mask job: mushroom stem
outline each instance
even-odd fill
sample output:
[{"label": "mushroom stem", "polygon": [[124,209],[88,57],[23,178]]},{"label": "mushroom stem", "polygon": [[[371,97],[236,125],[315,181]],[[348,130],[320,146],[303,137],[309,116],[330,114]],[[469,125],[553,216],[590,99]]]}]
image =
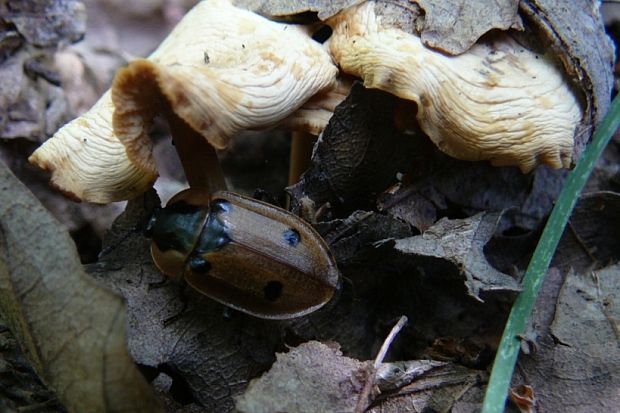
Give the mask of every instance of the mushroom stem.
[{"label": "mushroom stem", "polygon": [[173,111],[169,110],[167,116],[173,141],[183,167],[189,186],[206,188],[212,193],[221,190],[227,190],[224,174],[215,149],[201,134],[192,128],[178,116]]},{"label": "mushroom stem", "polygon": [[293,131],[292,135],[290,157],[290,161],[288,183],[289,185],[293,185],[299,181],[301,174],[307,170],[310,167],[312,150],[317,137],[308,133],[299,131]]}]

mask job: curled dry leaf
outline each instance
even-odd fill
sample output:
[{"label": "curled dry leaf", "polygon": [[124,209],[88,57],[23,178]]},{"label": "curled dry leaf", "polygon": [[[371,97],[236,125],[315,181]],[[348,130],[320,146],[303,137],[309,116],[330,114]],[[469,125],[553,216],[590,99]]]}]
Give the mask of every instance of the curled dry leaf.
[{"label": "curled dry leaf", "polygon": [[2,29],[2,22],[0,19],[0,78],[11,80],[0,83],[0,137],[5,140],[19,138],[37,142],[52,133],[66,121],[67,111],[67,103],[58,84],[57,75],[52,68],[50,51],[37,49],[21,40],[17,44],[13,44],[9,41],[3,44],[2,39],[11,39],[15,36],[19,38],[17,32]]},{"label": "curled dry leaf", "polygon": [[[52,64],[52,57],[55,47],[76,41],[83,36],[85,23],[85,8],[81,2],[73,0],[62,0],[55,2],[40,0],[27,1],[29,2],[0,2],[0,76],[3,80],[0,85],[0,137],[5,141],[9,139],[25,139],[37,143],[55,132],[67,119],[68,108],[66,99],[59,86],[60,80]],[[23,158],[22,154],[12,162],[18,165]]]},{"label": "curled dry leaf", "polygon": [[509,392],[509,398],[518,408],[521,413],[535,413],[536,400],[533,388],[527,385],[518,385],[518,386],[511,388]]},{"label": "curled dry leaf", "polygon": [[89,112],[69,123],[32,155],[29,161],[42,168],[52,171],[52,183],[62,191],[78,199],[103,203],[132,197],[146,190],[157,177],[148,130],[155,115],[170,110],[217,148],[225,148],[233,134],[244,129],[271,127],[290,115],[318,92],[337,86],[336,80],[337,70],[328,54],[302,27],[272,22],[253,13],[234,7],[226,0],[214,0],[200,3],[186,15],[169,36],[149,58],[135,61],[119,71],[112,87]]},{"label": "curled dry leaf", "polygon": [[124,305],[119,298],[97,284],[84,273],[72,241],[67,233],[17,180],[4,165],[0,163],[0,309],[29,361],[42,380],[55,391],[61,401],[71,412],[160,412],[160,407],[147,383],[135,367],[126,347]]},{"label": "curled dry leaf", "polygon": [[394,121],[394,113],[399,107],[398,99],[384,92],[365,89],[360,83],[354,83],[349,95],[334,111],[313,153],[311,167],[302,177],[300,182],[289,188],[293,198],[293,205],[297,206],[303,197],[310,197],[318,208],[326,202],[330,203],[332,209],[340,213],[363,207],[370,209],[374,206],[376,195],[394,182],[397,173],[406,171],[411,160],[415,145],[415,140],[398,130]]},{"label": "curled dry leaf", "polygon": [[236,406],[239,411],[246,413],[268,413],[280,411],[292,413],[300,412],[350,412],[354,410],[368,376],[370,364],[343,356],[338,347],[331,347],[316,341],[311,341],[292,349],[287,353],[277,355],[277,360],[269,371],[261,377],[251,382],[244,394],[237,398]]},{"label": "curled dry leaf", "polygon": [[417,104],[417,119],[422,129],[441,150],[453,157],[466,160],[490,160],[493,165],[517,165],[526,173],[542,162],[555,168],[570,167],[575,129],[581,118],[580,104],[564,79],[561,72],[549,57],[531,52],[506,35],[499,34],[491,40],[476,44],[464,54],[452,57],[426,48],[419,37],[386,25],[375,12],[375,2],[370,2],[345,10],[330,20],[333,32],[328,45],[331,54],[345,73],[361,77],[367,87],[385,90],[401,98],[413,101]]},{"label": "curled dry leaf", "polygon": [[480,291],[519,291],[518,282],[510,276],[499,271],[490,265],[484,254],[484,246],[491,238],[501,217],[501,213],[481,213],[469,218],[452,220],[443,218],[421,235],[403,239],[396,240],[394,246],[395,250],[412,258],[424,261],[437,259],[447,261],[456,267],[459,274],[465,277],[465,283],[470,295],[478,299]]}]

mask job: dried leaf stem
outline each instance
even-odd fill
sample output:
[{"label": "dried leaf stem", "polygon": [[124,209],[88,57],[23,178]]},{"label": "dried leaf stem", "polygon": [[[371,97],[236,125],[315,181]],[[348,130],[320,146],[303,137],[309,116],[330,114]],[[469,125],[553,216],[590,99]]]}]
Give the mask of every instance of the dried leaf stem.
[{"label": "dried leaf stem", "polygon": [[369,402],[369,397],[372,388],[375,382],[376,373],[378,368],[382,363],[392,343],[397,335],[407,323],[408,319],[407,317],[403,315],[394,326],[384,341],[376,357],[370,372],[355,409],[355,413],[362,413],[367,409]]},{"label": "dried leaf stem", "polygon": [[592,141],[588,146],[576,168],[570,173],[554,207],[528,267],[522,283],[523,289],[515,301],[505,327],[493,366],[492,372],[485,396],[482,413],[499,413],[504,411],[508,389],[519,352],[520,345],[519,336],[524,333],[529,322],[529,318],[550,263],[565,227],[579,196],[593,169],[596,162],[611,138],[620,125],[620,98],[616,97],[613,101],[608,113],[596,131]]}]

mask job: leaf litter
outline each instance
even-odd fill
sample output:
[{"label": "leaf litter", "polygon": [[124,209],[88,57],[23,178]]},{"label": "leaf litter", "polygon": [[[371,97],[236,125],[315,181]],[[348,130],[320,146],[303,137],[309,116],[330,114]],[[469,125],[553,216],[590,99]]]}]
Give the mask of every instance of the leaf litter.
[{"label": "leaf litter", "polygon": [[[293,406],[289,411],[309,411],[312,404],[299,404],[303,399],[322,404],[328,396],[334,406],[354,407],[353,398],[364,385],[364,361],[374,358],[394,319],[404,313],[411,321],[392,345],[389,360],[381,367],[401,372],[386,385],[380,370],[377,380],[379,390],[369,411],[419,411],[425,408],[443,411],[477,411],[487,377],[485,370],[499,338],[507,311],[540,229],[564,180],[564,172],[541,168],[525,176],[515,169],[451,160],[434,148],[416,127],[398,122],[403,104],[385,93],[364,89],[359,83],[339,108],[315,148],[312,167],[290,191],[295,210],[300,211],[305,198],[325,212],[315,225],[333,249],[346,282],[337,300],[309,317],[285,322],[265,322],[231,311],[187,289],[188,309],[170,326],[163,322],[183,308],[180,289],[171,283],[157,287],[163,276],[154,268],[140,227],[159,201],[152,193],[131,202],[106,237],[101,261],[86,267],[89,274],[125,299],[127,310],[127,340],[129,352],[146,377],[155,382],[170,411],[201,409],[231,411],[239,400],[266,399],[270,393],[248,383],[271,367],[274,395]],[[525,383],[533,387],[535,403],[553,411],[594,402],[586,397],[601,389],[599,402],[611,408],[617,404],[614,393],[618,336],[614,276],[617,272],[617,192],[585,195],[575,212],[550,272],[550,285],[538,306],[532,334],[523,339],[531,354],[522,358],[522,376],[515,376],[515,387]],[[276,389],[288,383],[294,371],[328,382],[340,378],[345,387],[292,395]],[[0,121],[0,126],[16,135],[36,137],[52,123],[36,115],[27,123]],[[575,73],[584,73],[596,90],[605,89],[604,72],[597,72],[592,59],[578,58],[568,62]],[[35,114],[53,86],[36,87],[20,114]],[[608,167],[592,190],[614,190],[613,170]],[[586,49],[541,30],[555,45],[566,44],[576,49],[561,52],[581,56]],[[605,99],[599,92],[587,96],[593,116],[604,109]],[[298,11],[317,11],[320,17],[330,13],[328,5],[300,5]],[[520,6],[532,25],[534,1]],[[461,47],[445,34],[438,40],[448,47]],[[39,32],[27,33],[33,43],[55,38],[41,37]],[[24,60],[15,66],[4,61],[0,70],[15,70]],[[4,47],[19,48],[19,41],[1,43]],[[509,13],[503,24],[519,24]],[[551,2],[537,2],[546,14]],[[333,367],[325,373],[307,366]],[[574,399],[563,397],[568,384]],[[406,11],[419,14],[419,8],[407,6]],[[543,369],[558,360],[563,362],[549,370]],[[597,51],[605,62],[606,47]],[[606,160],[607,165],[617,162],[617,156]],[[39,69],[39,84],[46,74]]]}]

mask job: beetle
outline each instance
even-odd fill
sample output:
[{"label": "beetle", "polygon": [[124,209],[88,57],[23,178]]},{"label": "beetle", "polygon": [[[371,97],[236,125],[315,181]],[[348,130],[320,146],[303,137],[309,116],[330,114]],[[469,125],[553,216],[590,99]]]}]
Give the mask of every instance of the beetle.
[{"label": "beetle", "polygon": [[339,287],[340,277],[334,258],[325,242],[310,224],[286,210],[258,200],[227,191],[210,192],[205,188],[189,188],[175,195],[154,217],[149,230],[152,238],[151,253],[156,266],[166,275],[178,280],[183,279],[196,290],[225,305],[260,318],[285,319],[306,315],[321,307],[329,301]]}]

